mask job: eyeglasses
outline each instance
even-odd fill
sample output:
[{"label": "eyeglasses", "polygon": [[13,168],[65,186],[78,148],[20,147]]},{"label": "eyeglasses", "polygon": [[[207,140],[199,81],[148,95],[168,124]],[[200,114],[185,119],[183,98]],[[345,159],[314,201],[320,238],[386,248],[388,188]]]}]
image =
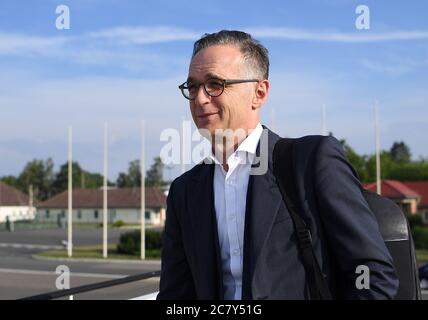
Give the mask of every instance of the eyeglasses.
[{"label": "eyeglasses", "polygon": [[181,90],[184,97],[189,100],[194,100],[198,93],[200,85],[203,85],[205,91],[209,96],[213,97],[217,97],[221,95],[224,91],[225,87],[229,85],[242,83],[255,82],[260,82],[256,79],[240,80],[228,80],[222,79],[212,78],[205,81],[206,82],[201,82],[187,81],[177,87]]}]

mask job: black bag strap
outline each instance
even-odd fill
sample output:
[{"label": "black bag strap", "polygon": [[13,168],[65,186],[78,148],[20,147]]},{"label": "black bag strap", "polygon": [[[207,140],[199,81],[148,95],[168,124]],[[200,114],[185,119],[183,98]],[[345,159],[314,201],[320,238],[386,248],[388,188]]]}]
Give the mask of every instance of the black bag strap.
[{"label": "black bag strap", "polygon": [[298,213],[299,213],[297,192],[294,181],[293,166],[292,157],[293,153],[294,139],[282,138],[275,145],[273,152],[273,171],[275,176],[284,201],[288,209],[294,224],[298,241],[298,245],[302,256],[304,266],[306,273],[310,299],[317,300],[328,300],[332,298],[329,288],[320,267],[313,248],[311,235],[310,231],[302,217]]}]

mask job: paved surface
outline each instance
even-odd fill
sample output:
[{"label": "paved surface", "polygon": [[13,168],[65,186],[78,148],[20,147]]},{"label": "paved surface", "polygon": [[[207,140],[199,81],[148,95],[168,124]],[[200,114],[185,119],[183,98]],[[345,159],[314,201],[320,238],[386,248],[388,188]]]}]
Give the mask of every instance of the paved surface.
[{"label": "paved surface", "polygon": [[[55,272],[58,265],[66,265],[70,271],[70,287],[73,287],[120,278],[125,276],[160,270],[160,260],[148,260],[139,263],[131,262],[72,262],[37,260],[32,258],[32,254],[48,249],[60,247],[61,241],[67,238],[65,231],[60,229],[50,229],[48,230],[21,230],[14,233],[0,232],[0,299],[16,299],[57,290],[55,284],[58,276]],[[83,299],[130,299],[158,291],[159,277],[132,283],[75,295],[74,300]],[[102,229],[95,229],[83,228],[74,230],[74,245],[89,245],[100,244]],[[117,243],[120,234],[129,230],[109,229],[109,243]]]},{"label": "paved surface", "polygon": [[[15,299],[50,292],[56,290],[55,284],[58,276],[55,272],[58,265],[66,265],[70,270],[70,287],[74,287],[94,283],[115,279],[131,275],[160,270],[160,260],[147,260],[141,263],[129,262],[69,262],[37,260],[32,258],[33,254],[47,249],[61,247],[61,241],[67,238],[65,230],[57,229],[48,230],[23,230],[12,233],[0,232],[0,300]],[[137,298],[143,296],[148,299],[154,299],[153,293],[158,290],[159,278],[153,278],[132,283],[75,295],[73,300],[92,299],[117,299],[121,300]],[[101,235],[102,229],[95,229],[83,228],[74,230],[74,245],[92,245],[101,243]],[[121,233],[128,230],[109,229],[109,243],[117,243]],[[423,299],[428,301],[428,291],[423,291]]]},{"label": "paved surface", "polygon": [[[0,232],[0,243],[30,244],[35,245],[61,245],[62,241],[67,240],[67,229],[56,229],[34,230],[18,230],[14,232],[10,232],[4,231]],[[73,243],[78,246],[83,245],[93,245],[102,244],[102,228],[73,228]],[[108,231],[108,243],[117,243],[121,234],[131,231],[127,229],[109,228]]]}]

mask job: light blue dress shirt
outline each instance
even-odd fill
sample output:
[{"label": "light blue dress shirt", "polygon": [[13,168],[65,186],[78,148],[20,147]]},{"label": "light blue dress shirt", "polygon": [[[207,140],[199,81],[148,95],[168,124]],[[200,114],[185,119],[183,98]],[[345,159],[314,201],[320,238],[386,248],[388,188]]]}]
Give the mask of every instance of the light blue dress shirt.
[{"label": "light blue dress shirt", "polygon": [[260,122],[255,129],[244,139],[233,154],[227,159],[228,171],[226,172],[216,157],[212,153],[211,158],[215,164],[213,185],[216,216],[221,256],[224,291],[224,298],[228,300],[240,300],[242,295],[243,246],[245,220],[246,198],[251,166],[263,129]]}]

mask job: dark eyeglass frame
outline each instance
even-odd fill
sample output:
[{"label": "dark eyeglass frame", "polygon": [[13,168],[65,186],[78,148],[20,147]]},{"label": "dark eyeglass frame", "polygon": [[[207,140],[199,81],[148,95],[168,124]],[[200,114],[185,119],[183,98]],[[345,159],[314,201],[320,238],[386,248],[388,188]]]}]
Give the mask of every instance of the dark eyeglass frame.
[{"label": "dark eyeglass frame", "polygon": [[[201,85],[203,85],[204,91],[211,97],[217,97],[221,95],[224,91],[225,87],[229,85],[243,83],[256,82],[260,82],[260,80],[256,79],[226,79],[214,78],[210,78],[203,82],[197,83],[194,84],[197,86],[197,92],[198,92]],[[218,94],[212,95],[214,94],[209,93],[206,87],[206,82],[213,81],[211,80],[216,80],[220,82],[222,82],[222,88],[219,94]],[[196,95],[193,99],[185,95],[184,90],[189,88],[187,85],[188,80],[177,87],[181,90],[182,94],[186,99],[191,100],[196,100]]]}]

